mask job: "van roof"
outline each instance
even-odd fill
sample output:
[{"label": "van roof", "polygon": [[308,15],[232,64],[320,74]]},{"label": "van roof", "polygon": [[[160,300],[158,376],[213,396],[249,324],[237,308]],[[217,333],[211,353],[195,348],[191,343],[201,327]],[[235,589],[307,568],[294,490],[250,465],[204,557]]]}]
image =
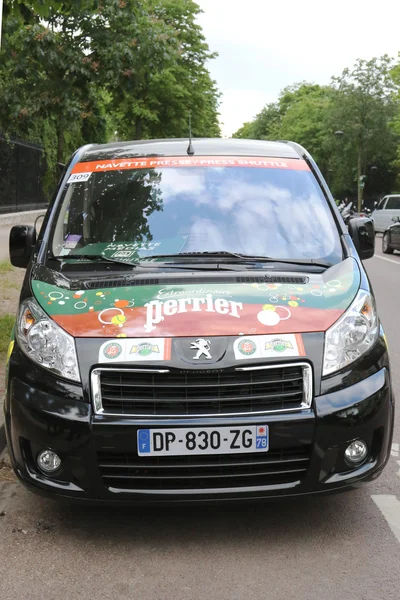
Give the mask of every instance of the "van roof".
[{"label": "van roof", "polygon": [[[87,146],[81,149],[82,154],[79,158],[80,162],[99,160],[119,159],[148,156],[187,156],[188,138],[170,139],[117,142],[106,144],[95,144]],[[212,156],[216,155],[227,156],[258,156],[300,159],[301,157],[291,144],[280,141],[273,141],[234,139],[208,138],[192,138],[192,145],[196,156]]]}]

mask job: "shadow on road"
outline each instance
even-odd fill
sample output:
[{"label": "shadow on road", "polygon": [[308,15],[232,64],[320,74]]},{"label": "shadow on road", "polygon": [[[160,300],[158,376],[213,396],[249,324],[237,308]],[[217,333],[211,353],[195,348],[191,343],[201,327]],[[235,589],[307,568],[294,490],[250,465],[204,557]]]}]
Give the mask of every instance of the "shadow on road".
[{"label": "shadow on road", "polygon": [[[233,539],[238,544],[265,542],[266,536],[287,543],[326,534],[339,537],[344,528],[353,531],[366,504],[371,501],[369,495],[361,489],[348,493],[320,498],[303,498],[252,504],[186,507],[145,507],[133,506],[129,508],[97,507],[62,505],[45,500],[39,501],[48,505],[44,511],[55,527],[66,536],[89,538],[107,538],[108,543],[135,545],[150,544],[170,546],[177,543],[180,547],[186,543],[226,544],[231,545]],[[365,521],[361,520],[360,524],[365,528]]]}]

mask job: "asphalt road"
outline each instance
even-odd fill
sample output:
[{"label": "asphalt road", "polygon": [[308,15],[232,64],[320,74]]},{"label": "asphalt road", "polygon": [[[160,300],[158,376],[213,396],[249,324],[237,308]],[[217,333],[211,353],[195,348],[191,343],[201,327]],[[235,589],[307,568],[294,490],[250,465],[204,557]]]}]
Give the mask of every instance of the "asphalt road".
[{"label": "asphalt road", "polygon": [[[16,483],[0,482],[0,518],[0,600],[122,599],[227,600],[257,599],[292,600],[398,600],[400,596],[400,420],[398,411],[392,456],[384,473],[377,481],[362,489],[341,495],[252,506],[178,509],[97,509],[64,507],[31,495]],[[383,258],[378,248],[377,256],[366,262],[391,350],[394,388],[400,398],[400,254]]]}]

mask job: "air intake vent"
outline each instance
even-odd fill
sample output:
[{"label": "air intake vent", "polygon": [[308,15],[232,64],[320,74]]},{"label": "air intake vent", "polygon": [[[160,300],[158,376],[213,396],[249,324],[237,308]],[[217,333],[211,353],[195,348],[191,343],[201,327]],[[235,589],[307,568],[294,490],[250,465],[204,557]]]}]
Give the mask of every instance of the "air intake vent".
[{"label": "air intake vent", "polygon": [[289,276],[271,275],[266,275],[262,277],[237,277],[236,280],[239,283],[273,283],[288,284],[303,285],[308,283],[309,278],[304,276]]},{"label": "air intake vent", "polygon": [[[158,278],[150,279],[138,279],[127,277],[123,278],[107,279],[103,280],[99,278],[92,281],[86,281],[83,287],[87,289],[94,289],[111,287],[115,288],[119,287],[134,286],[160,285],[163,281]],[[168,279],[168,283],[172,283],[170,279]],[[188,281],[186,278],[185,282],[187,285]]]},{"label": "air intake vent", "polygon": [[[242,284],[263,283],[272,283],[303,285],[309,282],[309,278],[304,276],[279,276],[281,275],[247,277],[246,275],[242,277],[217,275],[211,275],[196,277],[191,276],[179,277],[167,276],[155,278],[144,278],[139,276],[133,277],[125,277],[110,279],[105,279],[97,278],[92,281],[87,281],[82,285],[87,289],[94,289],[110,287],[143,286],[154,285],[200,285],[218,283],[231,284],[244,283]],[[80,289],[82,286],[81,282],[75,283],[71,285],[71,289]]]},{"label": "air intake vent", "polygon": [[258,486],[299,483],[307,474],[311,457],[311,446],[303,443],[295,447],[271,447],[269,452],[242,454],[185,456],[139,458],[135,452],[122,452],[114,449],[100,450],[97,455],[99,467],[104,485],[113,492],[132,490],[177,490],[194,489],[203,490],[207,489],[244,487],[253,488]]}]

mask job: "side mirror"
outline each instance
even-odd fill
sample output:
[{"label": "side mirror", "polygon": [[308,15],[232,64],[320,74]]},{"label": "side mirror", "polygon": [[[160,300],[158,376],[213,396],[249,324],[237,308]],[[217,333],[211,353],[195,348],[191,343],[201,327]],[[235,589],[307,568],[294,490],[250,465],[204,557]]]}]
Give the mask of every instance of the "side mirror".
[{"label": "side mirror", "polygon": [[396,223],[400,222],[400,216],[393,216],[392,218],[392,222],[395,223]]},{"label": "side mirror", "polygon": [[9,242],[9,251],[11,264],[16,267],[25,268],[28,266],[31,255],[36,242],[36,231],[34,227],[21,225],[12,227],[10,231]]},{"label": "side mirror", "polygon": [[373,257],[375,252],[375,235],[374,224],[371,219],[366,217],[362,218],[358,217],[350,220],[348,226],[349,233],[352,239],[361,260],[364,260]]}]

